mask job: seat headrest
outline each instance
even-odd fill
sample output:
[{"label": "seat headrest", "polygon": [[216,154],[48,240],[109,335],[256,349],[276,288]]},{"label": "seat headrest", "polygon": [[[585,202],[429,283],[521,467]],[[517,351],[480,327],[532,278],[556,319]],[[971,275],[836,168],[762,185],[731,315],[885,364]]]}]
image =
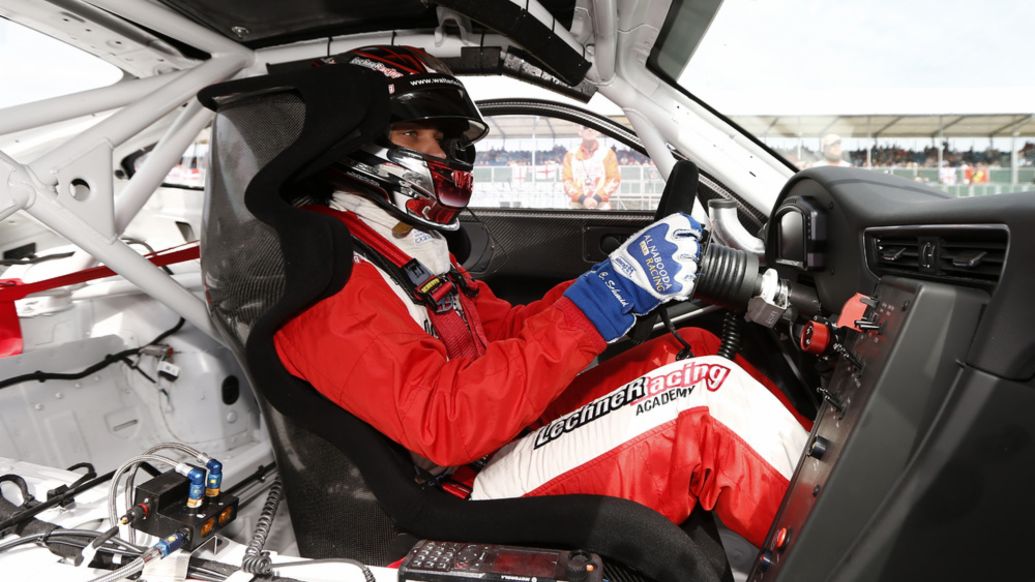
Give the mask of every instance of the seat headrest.
[{"label": "seat headrest", "polygon": [[249,367],[253,377],[287,377],[273,349],[273,334],[286,322],[312,304],[340,290],[351,274],[352,252],[350,233],[336,220],[298,208],[292,203],[307,194],[300,185],[347,153],[387,132],[389,116],[387,87],[383,76],[373,71],[349,65],[330,65],[239,80],[206,88],[197,96],[202,103],[217,112],[211,135],[209,169],[201,240],[203,273],[211,316],[220,332]]}]

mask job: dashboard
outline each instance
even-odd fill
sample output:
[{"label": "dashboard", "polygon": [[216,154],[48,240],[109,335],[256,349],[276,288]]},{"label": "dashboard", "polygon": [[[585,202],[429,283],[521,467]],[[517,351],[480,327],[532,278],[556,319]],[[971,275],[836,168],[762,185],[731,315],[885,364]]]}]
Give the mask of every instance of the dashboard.
[{"label": "dashboard", "polygon": [[[782,191],[765,234],[766,262],[785,279],[814,288],[824,312],[805,327],[821,325],[826,349],[813,351],[824,370],[819,390],[824,400],[782,506],[748,580],[806,580],[989,579],[1021,573],[1024,544],[1030,544],[1032,535],[1024,532],[1017,539],[967,534],[989,531],[1016,531],[1011,515],[1034,515],[1032,497],[1021,483],[1035,479],[1035,380],[1035,307],[1030,306],[1035,287],[1035,193],[956,199],[909,181],[864,170],[819,168],[797,174]],[[945,550],[959,545],[960,536],[967,536],[964,556],[952,558]],[[970,556],[1000,556],[998,560],[966,559]]]}]

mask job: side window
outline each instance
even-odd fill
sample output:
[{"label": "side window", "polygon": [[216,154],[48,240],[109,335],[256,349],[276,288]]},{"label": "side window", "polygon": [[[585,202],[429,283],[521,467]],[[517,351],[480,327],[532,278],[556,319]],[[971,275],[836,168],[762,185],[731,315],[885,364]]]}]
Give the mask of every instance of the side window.
[{"label": "side window", "polygon": [[0,93],[0,108],[112,85],[122,79],[123,73],[120,69],[86,52],[41,33],[0,17],[0,85],[3,89]]},{"label": "side window", "polygon": [[208,165],[208,155],[210,128],[206,128],[201,132],[196,140],[190,145],[181,158],[179,164],[173,167],[162,183],[167,186],[200,189],[204,188]]},{"label": "side window", "polygon": [[477,146],[474,175],[474,192],[470,206],[476,208],[561,209],[607,211],[654,210],[665,184],[649,158],[616,139],[589,128],[561,119],[538,115],[486,115],[491,132]]},{"label": "side window", "polygon": [[[208,155],[210,127],[203,129],[183,153],[178,163],[172,167],[164,179],[162,185],[167,187],[197,190],[204,190],[208,164]],[[129,177],[135,174],[149,158],[149,152],[138,153],[124,162]]]}]

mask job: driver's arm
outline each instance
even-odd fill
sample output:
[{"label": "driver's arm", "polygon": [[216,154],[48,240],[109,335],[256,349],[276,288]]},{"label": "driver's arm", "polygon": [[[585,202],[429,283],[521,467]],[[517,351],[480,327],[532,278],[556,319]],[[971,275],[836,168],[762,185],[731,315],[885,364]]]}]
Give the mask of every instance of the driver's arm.
[{"label": "driver's arm", "polygon": [[411,451],[444,466],[466,463],[495,451],[532,423],[590,361],[604,349],[605,343],[593,325],[573,302],[563,297],[526,318],[520,332],[508,339],[490,342],[482,357],[448,359],[444,343],[421,328],[372,265],[357,263],[348,284],[335,295],[315,305],[282,328],[275,336],[277,352],[288,371],[307,380],[322,394]]},{"label": "driver's arm", "polygon": [[574,281],[570,280],[558,284],[545,294],[541,299],[526,305],[519,305],[515,306],[495,295],[488,285],[481,281],[475,281],[475,286],[477,293],[473,300],[479,314],[487,340],[494,341],[517,336],[527,319],[553,304],[562,297],[564,292]]}]

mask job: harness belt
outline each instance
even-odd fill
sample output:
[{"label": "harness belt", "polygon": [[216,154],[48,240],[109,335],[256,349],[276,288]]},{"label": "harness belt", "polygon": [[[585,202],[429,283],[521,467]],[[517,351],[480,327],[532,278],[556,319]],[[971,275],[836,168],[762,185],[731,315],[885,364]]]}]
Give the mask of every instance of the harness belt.
[{"label": "harness belt", "polygon": [[339,211],[326,206],[310,205],[306,209],[338,219],[348,228],[361,255],[386,273],[403,289],[414,303],[426,307],[431,325],[436,335],[444,344],[449,358],[464,357],[477,357],[484,354],[487,343],[477,311],[472,299],[477,294],[477,290],[467,274],[460,271],[451,260],[451,267],[447,273],[436,275],[416,259],[408,255],[375,231],[352,212]]}]

